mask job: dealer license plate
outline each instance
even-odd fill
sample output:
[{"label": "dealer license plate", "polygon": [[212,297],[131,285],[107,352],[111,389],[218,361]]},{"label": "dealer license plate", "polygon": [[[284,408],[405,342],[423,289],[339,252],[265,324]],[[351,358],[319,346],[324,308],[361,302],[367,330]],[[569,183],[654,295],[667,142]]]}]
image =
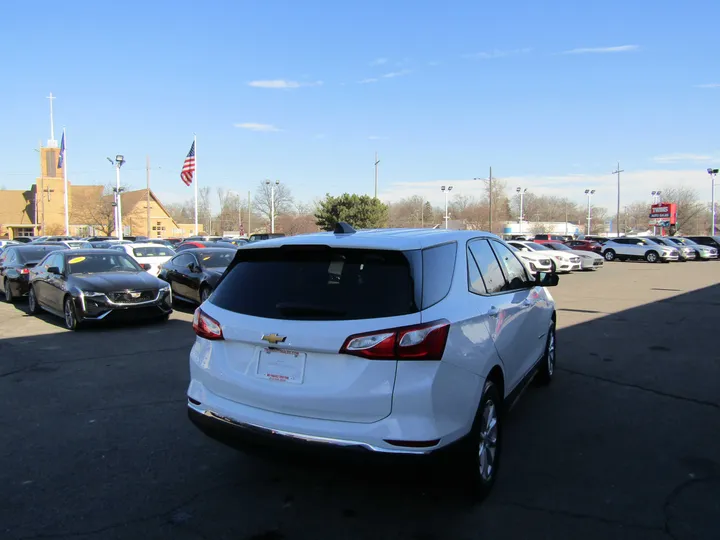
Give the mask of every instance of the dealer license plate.
[{"label": "dealer license plate", "polygon": [[262,348],[259,353],[257,375],[262,378],[279,382],[298,384],[302,384],[304,378],[304,374],[306,361],[306,353],[302,353],[280,349]]}]

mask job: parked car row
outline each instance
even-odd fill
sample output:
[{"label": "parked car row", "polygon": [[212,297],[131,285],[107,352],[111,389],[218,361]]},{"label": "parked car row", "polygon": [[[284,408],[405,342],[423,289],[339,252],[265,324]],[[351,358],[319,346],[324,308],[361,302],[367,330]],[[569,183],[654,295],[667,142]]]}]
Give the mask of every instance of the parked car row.
[{"label": "parked car row", "polygon": [[720,236],[717,241],[710,237],[696,237],[701,239],[708,238],[712,239],[717,245],[697,243],[692,237],[648,236],[646,237],[622,237],[608,239],[602,243],[602,253],[606,261],[644,260],[650,263],[662,262],[666,263],[679,261],[683,262],[696,260],[703,261],[718,259],[718,246],[720,246]]},{"label": "parked car row", "polygon": [[592,249],[584,249],[584,246],[571,246],[567,244],[555,241],[549,241],[542,243],[535,241],[525,241],[513,240],[508,242],[509,246],[517,251],[531,273],[551,271],[558,273],[569,273],[575,271],[591,271],[603,268],[604,258]]}]

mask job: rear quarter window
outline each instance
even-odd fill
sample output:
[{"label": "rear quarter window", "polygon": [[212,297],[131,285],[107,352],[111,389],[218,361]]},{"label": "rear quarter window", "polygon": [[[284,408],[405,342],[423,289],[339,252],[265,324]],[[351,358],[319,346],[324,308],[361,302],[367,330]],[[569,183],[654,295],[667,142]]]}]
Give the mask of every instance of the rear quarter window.
[{"label": "rear quarter window", "polygon": [[422,278],[423,282],[422,293],[422,309],[426,309],[436,304],[446,297],[449,292],[454,273],[455,267],[457,248],[457,244],[455,242],[424,249],[422,253],[423,263],[423,267]]},{"label": "rear quarter window", "polygon": [[385,250],[327,248],[323,246],[289,246],[277,248],[245,250],[239,251],[235,261],[216,289],[210,301],[221,308],[246,315],[274,319],[301,320],[354,320],[399,316],[419,312],[420,299],[415,276],[417,266],[422,265],[419,250],[408,252]]}]

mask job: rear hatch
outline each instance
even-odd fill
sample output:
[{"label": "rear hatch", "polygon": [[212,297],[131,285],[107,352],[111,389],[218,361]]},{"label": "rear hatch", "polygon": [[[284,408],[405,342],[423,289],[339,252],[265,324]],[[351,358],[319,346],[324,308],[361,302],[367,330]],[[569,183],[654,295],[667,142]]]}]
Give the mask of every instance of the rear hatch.
[{"label": "rear hatch", "polygon": [[413,278],[413,252],[338,248],[323,246],[285,246],[277,248],[241,250],[209,301],[202,306],[202,311],[217,321],[222,328],[224,339],[216,341],[197,339],[195,352],[205,361],[191,364],[193,379],[203,384],[209,392],[239,403],[271,411],[312,418],[356,422],[375,422],[390,415],[396,368],[396,360],[372,360],[339,353],[348,336],[420,323],[419,294]]}]

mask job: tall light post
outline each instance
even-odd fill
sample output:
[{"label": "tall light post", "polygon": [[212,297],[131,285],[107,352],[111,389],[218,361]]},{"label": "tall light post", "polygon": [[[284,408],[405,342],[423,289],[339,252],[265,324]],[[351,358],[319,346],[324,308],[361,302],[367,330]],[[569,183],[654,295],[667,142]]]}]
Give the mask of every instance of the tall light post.
[{"label": "tall light post", "polygon": [[115,204],[115,229],[118,240],[123,240],[122,220],[121,199],[121,194],[123,190],[120,186],[120,168],[125,162],[124,156],[117,154],[114,161],[108,157],[108,161],[116,168],[116,187],[114,188]]},{"label": "tall light post", "polygon": [[280,182],[277,179],[273,184],[270,180],[266,180],[266,185],[269,185],[271,188],[271,234],[275,233],[275,199],[274,195],[276,186],[279,186]]},{"label": "tall light post", "polygon": [[445,198],[445,214],[444,218],[445,222],[445,229],[448,229],[448,223],[449,219],[448,212],[448,196],[449,192],[453,189],[453,186],[441,186],[441,191],[443,191]]},{"label": "tall light post", "polygon": [[710,235],[715,236],[716,211],[715,206],[715,183],[716,177],[720,169],[707,168],[707,172],[711,177],[711,228]]},{"label": "tall light post", "polygon": [[588,207],[587,222],[587,234],[591,234],[591,198],[593,194],[594,194],[596,190],[592,189],[587,189],[586,188],[585,193],[587,196],[588,200],[588,204],[587,209]]},{"label": "tall light post", "polygon": [[520,210],[519,219],[519,234],[522,234],[523,211],[524,196],[527,191],[527,188],[517,187],[516,191],[519,195],[520,199],[520,203],[519,212]]}]

